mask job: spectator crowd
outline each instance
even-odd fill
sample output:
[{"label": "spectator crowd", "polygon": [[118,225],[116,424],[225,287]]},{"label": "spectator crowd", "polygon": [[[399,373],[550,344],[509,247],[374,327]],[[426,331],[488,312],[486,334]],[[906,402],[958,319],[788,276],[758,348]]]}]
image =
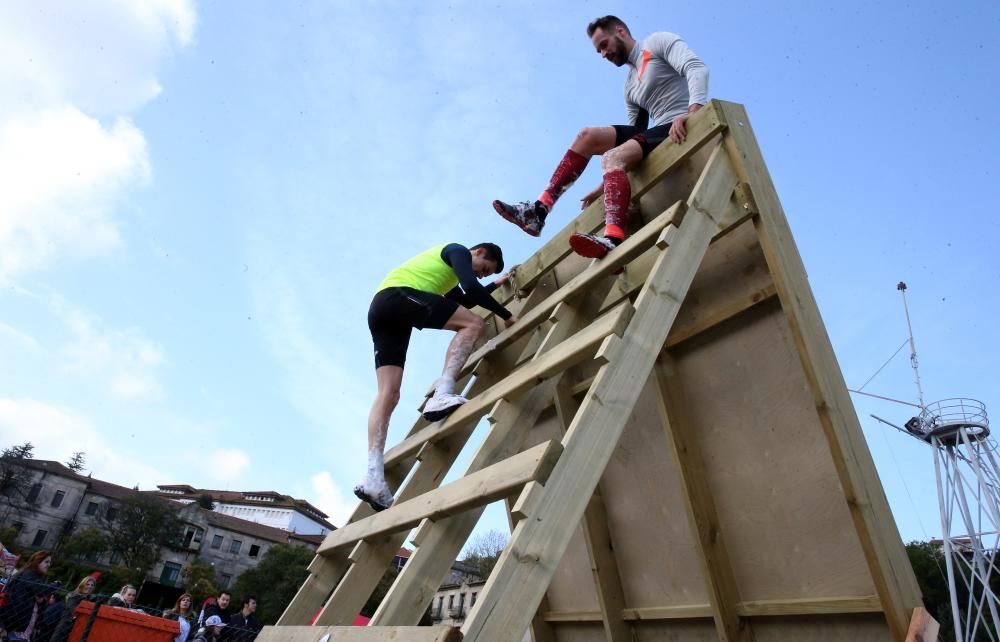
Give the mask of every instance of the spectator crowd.
[{"label": "spectator crowd", "polygon": [[21,568],[0,589],[0,642],[67,642],[77,619],[76,608],[83,600],[178,622],[179,631],[173,642],[252,642],[263,626],[256,616],[257,600],[253,595],[242,598],[239,610],[235,610],[231,593],[225,590],[205,601],[199,610],[195,608],[193,595],[186,593],[180,595],[172,608],[162,612],[155,608],[140,607],[136,604],[137,588],[129,583],[111,596],[96,594],[97,580],[100,574],[96,572],[82,578],[72,590],[67,590],[58,582],[51,582],[46,578],[53,560],[50,552],[42,550],[32,554]]}]

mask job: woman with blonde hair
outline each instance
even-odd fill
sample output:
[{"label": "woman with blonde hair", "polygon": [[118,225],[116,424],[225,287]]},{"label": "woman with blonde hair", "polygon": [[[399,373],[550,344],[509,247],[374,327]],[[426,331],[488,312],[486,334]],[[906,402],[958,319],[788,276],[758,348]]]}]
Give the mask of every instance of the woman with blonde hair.
[{"label": "woman with blonde hair", "polygon": [[174,638],[174,642],[186,642],[190,633],[194,617],[192,609],[193,605],[193,599],[192,595],[188,593],[184,593],[177,599],[173,608],[168,610],[163,613],[164,618],[178,621],[180,627],[178,636]]},{"label": "woman with blonde hair", "polygon": [[65,642],[68,638],[73,626],[76,617],[74,612],[82,600],[91,600],[91,596],[95,590],[96,586],[96,579],[91,575],[87,575],[80,581],[75,589],[67,595],[65,599],[66,607],[65,611],[50,639],[50,642]]}]

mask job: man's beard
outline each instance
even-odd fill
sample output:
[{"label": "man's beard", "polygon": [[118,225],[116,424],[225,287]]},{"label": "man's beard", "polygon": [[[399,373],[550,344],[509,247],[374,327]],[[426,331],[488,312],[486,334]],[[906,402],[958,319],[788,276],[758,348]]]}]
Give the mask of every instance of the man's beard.
[{"label": "man's beard", "polygon": [[625,65],[628,59],[625,44],[622,38],[618,36],[614,36],[614,40],[615,46],[614,51],[607,56],[607,59],[618,67]]}]

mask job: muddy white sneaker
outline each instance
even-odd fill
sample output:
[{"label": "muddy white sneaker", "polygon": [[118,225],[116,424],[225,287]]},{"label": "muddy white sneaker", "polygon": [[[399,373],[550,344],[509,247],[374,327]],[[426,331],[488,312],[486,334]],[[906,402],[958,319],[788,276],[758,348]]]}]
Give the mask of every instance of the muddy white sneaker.
[{"label": "muddy white sneaker", "polygon": [[514,204],[509,204],[499,200],[494,200],[492,204],[497,213],[506,220],[516,225],[531,236],[538,237],[542,230],[549,209],[539,201],[526,201]]},{"label": "muddy white sneaker", "polygon": [[436,422],[443,419],[467,402],[465,398],[459,395],[451,394],[437,394],[425,403],[422,414],[425,419],[431,422]]},{"label": "muddy white sneaker", "polygon": [[358,498],[367,503],[377,512],[387,509],[394,501],[393,494],[384,482],[381,486],[368,486],[364,484],[354,487],[354,493]]}]

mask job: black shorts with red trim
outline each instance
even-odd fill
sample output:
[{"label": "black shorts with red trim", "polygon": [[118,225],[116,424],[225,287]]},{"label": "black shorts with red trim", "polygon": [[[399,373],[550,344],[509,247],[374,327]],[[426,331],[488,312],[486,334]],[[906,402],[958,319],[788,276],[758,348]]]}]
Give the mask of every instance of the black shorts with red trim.
[{"label": "black shorts with red trim", "polygon": [[413,328],[420,329],[429,328],[442,329],[460,305],[455,301],[440,295],[407,287],[394,287],[379,291],[373,298],[368,314],[368,323],[373,338],[375,363],[376,368],[386,365],[404,366],[409,340]]},{"label": "black shorts with red trim", "polygon": [[669,137],[670,124],[666,124],[657,126],[644,130],[634,126],[618,125],[613,126],[616,132],[616,136],[615,147],[619,146],[630,140],[635,140],[641,145],[643,159],[658,145]]}]

